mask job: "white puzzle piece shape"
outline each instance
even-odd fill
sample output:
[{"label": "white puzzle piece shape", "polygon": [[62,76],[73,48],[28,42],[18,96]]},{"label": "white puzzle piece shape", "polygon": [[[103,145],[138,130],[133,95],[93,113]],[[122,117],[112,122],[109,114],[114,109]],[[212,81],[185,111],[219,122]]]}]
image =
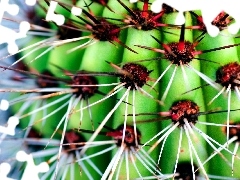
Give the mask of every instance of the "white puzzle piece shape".
[{"label": "white puzzle piece shape", "polygon": [[63,25],[65,21],[65,17],[63,15],[59,14],[55,14],[55,12],[54,12],[58,4],[58,2],[52,1],[51,0],[49,7],[46,17],[47,22],[48,21],[52,21],[54,22],[59,26]]},{"label": "white puzzle piece shape", "polygon": [[0,126],[0,133],[9,135],[14,136],[15,134],[15,129],[16,127],[19,123],[19,118],[15,116],[12,116],[8,119],[7,126]]},{"label": "white puzzle piece shape", "polygon": [[14,180],[14,179],[7,177],[8,173],[9,173],[11,168],[10,164],[6,163],[1,163],[0,166],[0,180]]},{"label": "white puzzle piece shape", "polygon": [[19,6],[18,6],[15,4],[9,4],[9,0],[1,0],[0,3],[0,8],[1,6],[0,11],[0,23],[3,17],[3,14],[6,12],[10,14],[15,16],[16,15],[19,13]]},{"label": "white puzzle piece shape", "polygon": [[24,170],[24,172],[22,176],[21,180],[30,180],[28,179],[35,180],[39,180],[39,178],[38,174],[40,173],[44,173],[48,171],[49,169],[49,165],[45,162],[40,163],[39,165],[35,165],[33,158],[34,157],[30,154],[28,154],[23,151],[19,151],[16,155],[16,159],[21,162],[26,162],[27,164]]},{"label": "white puzzle piece shape", "polygon": [[13,30],[4,26],[0,25],[0,30],[1,34],[0,35],[0,44],[7,43],[8,45],[8,51],[10,54],[14,54],[18,51],[18,47],[15,41],[18,39],[20,39],[26,37],[27,32],[30,30],[30,24],[28,22],[24,21],[22,23],[21,21],[19,28],[19,32],[16,32]]},{"label": "white puzzle piece shape", "polygon": [[[15,32],[15,31],[7,27],[0,25],[0,33],[1,31],[0,38],[0,44],[7,43],[8,45],[8,52],[11,54],[13,54],[17,52],[18,51],[18,47],[15,41],[18,39],[20,39],[26,37],[26,33],[28,32],[30,28],[30,24],[27,22],[21,22],[19,28],[19,32]],[[9,4],[9,0],[1,0],[0,3],[0,21],[1,23],[4,13],[6,12],[14,16],[18,14],[19,12],[19,6],[15,4]],[[25,0],[29,3],[33,3],[32,0]]]}]

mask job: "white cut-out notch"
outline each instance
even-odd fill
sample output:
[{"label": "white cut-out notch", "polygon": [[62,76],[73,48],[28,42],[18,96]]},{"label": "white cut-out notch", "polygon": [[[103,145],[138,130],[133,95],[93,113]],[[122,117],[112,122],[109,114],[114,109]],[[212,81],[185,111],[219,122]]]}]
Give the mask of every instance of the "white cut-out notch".
[{"label": "white cut-out notch", "polygon": [[41,173],[47,172],[49,169],[49,165],[45,162],[40,163],[39,165],[35,165],[32,154],[28,154],[23,151],[18,151],[16,155],[16,159],[21,162],[27,162],[27,164],[24,170],[24,172],[22,176],[21,180],[29,180],[29,177],[31,177],[31,180],[39,180],[38,174]]}]

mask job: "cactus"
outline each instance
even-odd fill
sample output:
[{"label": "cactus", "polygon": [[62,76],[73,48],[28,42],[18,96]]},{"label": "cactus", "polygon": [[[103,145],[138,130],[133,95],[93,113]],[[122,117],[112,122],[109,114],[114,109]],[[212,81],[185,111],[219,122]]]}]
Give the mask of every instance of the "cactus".
[{"label": "cactus", "polygon": [[[131,3],[127,0],[107,1],[82,0],[65,2],[57,1],[58,5],[56,12],[64,15],[66,19],[65,24],[59,26],[52,22],[46,27],[31,29],[36,34],[44,32],[54,37],[41,37],[34,35],[31,40],[22,47],[15,62],[9,66],[0,66],[7,72],[11,72],[11,77],[5,79],[10,83],[2,85],[1,92],[9,92],[9,99],[12,115],[19,119],[18,131],[14,137],[9,137],[3,134],[0,141],[2,156],[1,161],[8,162],[15,157],[16,151],[24,150],[33,155],[35,163],[46,161],[50,167],[48,172],[37,174],[42,179],[174,179],[239,179],[240,154],[238,150],[239,141],[239,119],[238,115],[240,94],[238,77],[239,73],[239,36],[229,34],[227,28],[233,21],[229,15],[223,12],[216,17],[212,24],[219,27],[220,33],[217,37],[211,37],[207,31],[200,13],[196,11],[184,12],[186,22],[182,25],[174,25],[179,12],[164,3],[161,11],[157,13],[151,11],[150,7],[153,1],[145,0]],[[50,0],[37,2],[35,9],[40,14],[46,14]],[[71,14],[71,7],[82,7],[82,14],[78,16]],[[23,173],[16,173],[12,170],[7,176],[19,179]],[[23,172],[22,164],[14,160],[11,164],[12,168],[20,168]],[[10,148],[15,147],[10,154],[3,144]]]}]

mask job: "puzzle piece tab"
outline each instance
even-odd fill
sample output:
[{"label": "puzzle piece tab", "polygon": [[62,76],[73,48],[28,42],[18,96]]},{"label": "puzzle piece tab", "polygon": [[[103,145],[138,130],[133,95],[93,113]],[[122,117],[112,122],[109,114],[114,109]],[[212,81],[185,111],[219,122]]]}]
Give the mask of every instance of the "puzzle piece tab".
[{"label": "puzzle piece tab", "polygon": [[[19,124],[19,120],[18,117],[13,116],[9,118],[7,124],[7,126],[0,126],[0,133],[7,135],[13,135],[11,136],[15,135],[15,129],[18,124]],[[6,100],[2,99],[0,103],[0,110],[6,111],[9,107],[9,102]]]},{"label": "puzzle piece tab", "polygon": [[1,165],[0,163],[0,179],[3,180],[15,180],[11,178],[9,178],[7,177],[8,173],[9,173],[11,168],[10,164],[6,163],[2,163]]},{"label": "puzzle piece tab", "polygon": [[64,24],[65,18],[63,15],[59,14],[55,14],[54,12],[58,4],[58,2],[52,1],[51,0],[49,7],[46,17],[47,22],[48,21],[52,21],[56,23],[58,26],[59,24],[59,26]]},{"label": "puzzle piece tab", "polygon": [[[11,54],[13,54],[17,52],[18,51],[18,47],[15,41],[18,39],[20,39],[26,37],[26,33],[30,30],[30,25],[28,22],[24,22],[24,21],[20,23],[19,28],[19,32],[16,32],[13,30],[11,28],[0,25],[0,33],[1,31],[0,38],[0,44],[7,43],[8,45],[8,52]],[[19,12],[19,6],[15,4],[9,4],[9,0],[1,0],[0,3],[0,21],[1,23],[4,13],[6,12],[14,16],[18,14]],[[37,0],[26,0],[26,3],[32,5],[30,4],[34,5],[36,2],[35,3],[33,2]]]},{"label": "puzzle piece tab", "polygon": [[0,133],[9,135],[13,135],[11,136],[15,135],[15,129],[18,124],[19,124],[19,119],[15,116],[13,116],[9,118],[7,124],[6,128],[5,126],[0,126]]},{"label": "puzzle piece tab", "polygon": [[19,12],[19,7],[15,4],[9,4],[9,0],[1,0],[0,3],[0,8],[1,6],[0,11],[0,23],[3,17],[3,14],[6,12],[12,15],[17,15]]},{"label": "puzzle piece tab", "polygon": [[8,51],[10,54],[14,54],[18,51],[18,47],[15,41],[18,39],[20,39],[26,37],[27,32],[30,30],[30,24],[28,22],[24,21],[22,23],[21,21],[19,28],[19,32],[15,32],[15,31],[9,28],[5,27],[1,25],[0,26],[0,30],[1,34],[0,35],[0,44],[4,43],[8,43]]},{"label": "puzzle piece tab", "polygon": [[[58,2],[52,1],[51,0],[50,5],[46,16],[46,20],[48,21],[52,21],[56,23],[58,26],[59,24],[59,26],[64,24],[65,18],[63,15],[59,14],[55,14],[54,12],[58,4]],[[74,15],[78,16],[82,13],[82,9],[78,7],[74,6],[71,9],[71,13]]]},{"label": "puzzle piece tab", "polygon": [[23,151],[19,151],[16,155],[16,159],[21,162],[27,162],[27,164],[23,174],[21,180],[30,180],[28,179],[35,180],[39,180],[38,172],[39,173],[43,173],[48,171],[49,169],[49,165],[45,162],[40,163],[39,165],[35,165],[33,158],[34,157],[30,154],[28,154]]}]

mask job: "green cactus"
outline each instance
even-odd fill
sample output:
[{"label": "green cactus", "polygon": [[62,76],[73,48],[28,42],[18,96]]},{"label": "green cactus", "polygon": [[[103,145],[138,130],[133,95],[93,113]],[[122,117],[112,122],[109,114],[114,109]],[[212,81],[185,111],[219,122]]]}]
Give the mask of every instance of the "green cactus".
[{"label": "green cactus", "polygon": [[[128,0],[96,1],[85,0],[81,1],[58,2],[58,8],[56,12],[65,16],[66,20],[64,25],[59,27],[50,22],[55,34],[55,41],[48,40],[41,50],[35,51],[27,50],[19,53],[22,58],[25,54],[24,63],[29,69],[24,70],[19,66],[6,68],[15,72],[21,85],[10,90],[6,86],[3,91],[11,91],[15,94],[11,97],[13,115],[20,117],[20,126],[26,137],[20,140],[28,145],[36,143],[47,147],[36,150],[29,150],[38,160],[40,156],[42,161],[47,161],[50,166],[49,172],[38,175],[44,179],[56,178],[61,179],[162,179],[174,178],[179,179],[196,179],[200,178],[209,179],[240,179],[240,174],[238,170],[240,165],[237,147],[239,141],[239,126],[230,124],[238,122],[239,96],[239,58],[238,35],[230,35],[225,27],[221,27],[221,33],[216,37],[210,37],[200,19],[199,12],[185,12],[186,23],[180,27],[174,24],[178,12],[170,7],[164,5],[163,10],[159,13],[150,12],[151,1],[146,0],[131,4]],[[227,74],[221,69],[222,74],[231,86],[223,84],[216,74],[219,68],[231,62],[236,62],[235,66],[228,69]],[[36,5],[36,9],[46,13],[50,0],[46,0]],[[70,13],[72,5],[83,8],[82,14],[77,17]],[[37,138],[28,136],[33,126],[44,138]],[[21,94],[26,79],[30,79],[33,85],[26,88],[28,94]],[[45,39],[34,35],[27,46]],[[59,42],[64,42],[68,39],[81,37],[85,38],[55,46]],[[216,96],[223,87],[228,90],[226,94]],[[226,14],[219,24],[227,22]],[[45,69],[53,74],[44,74]],[[46,51],[50,46],[54,47],[50,51]],[[80,133],[83,140],[77,138]],[[17,97],[24,98],[18,101]],[[45,52],[44,56],[38,56]],[[12,158],[7,156],[5,160]]]}]

